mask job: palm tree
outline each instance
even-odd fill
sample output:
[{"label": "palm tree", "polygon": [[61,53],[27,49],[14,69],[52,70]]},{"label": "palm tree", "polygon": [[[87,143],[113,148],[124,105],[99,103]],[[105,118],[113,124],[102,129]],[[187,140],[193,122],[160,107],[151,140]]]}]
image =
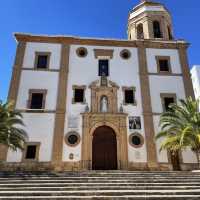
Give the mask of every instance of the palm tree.
[{"label": "palm tree", "polygon": [[160,151],[164,150],[164,149],[169,151],[175,154],[181,150],[185,150],[186,148],[190,148],[196,155],[199,167],[200,169],[200,121],[199,104],[199,100],[195,101],[190,97],[188,99],[184,100],[179,100],[179,104],[170,104],[169,109],[161,115],[160,120],[160,124],[161,130],[156,137],[156,139],[163,138],[164,138],[163,142],[161,144]]},{"label": "palm tree", "polygon": [[21,113],[18,112],[13,110],[13,105],[11,102],[3,103],[1,100],[0,103],[0,144],[2,144],[16,151],[18,149],[23,149],[27,136],[26,132],[22,129],[22,126],[24,126],[24,124],[22,120],[22,116]]}]

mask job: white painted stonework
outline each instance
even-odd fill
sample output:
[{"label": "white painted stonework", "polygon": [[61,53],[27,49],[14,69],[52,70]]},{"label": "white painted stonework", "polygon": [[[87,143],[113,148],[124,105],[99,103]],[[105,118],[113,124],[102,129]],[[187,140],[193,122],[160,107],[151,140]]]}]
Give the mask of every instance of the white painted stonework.
[{"label": "white painted stonework", "polygon": [[199,99],[200,97],[200,66],[198,65],[196,65],[192,67],[191,71],[191,75],[194,91],[196,100],[197,99]]},{"label": "white painted stonework", "polygon": [[137,16],[146,11],[165,11],[164,7],[162,6],[144,6],[142,7],[136,11],[130,14],[129,20],[130,19],[131,19]]},{"label": "white painted stonework", "polygon": [[[122,88],[123,86],[132,87],[132,86],[136,87],[136,94],[137,106],[128,105],[124,107],[124,112],[129,114],[131,116],[140,116],[142,115],[140,86],[138,72],[138,53],[136,48],[123,48],[114,47],[88,46],[80,46],[88,49],[88,54],[86,58],[78,57],[76,53],[76,49],[81,47],[77,45],[72,45],[70,49],[70,58],[69,71],[68,86],[67,105],[66,110],[68,111],[66,116],[65,129],[65,133],[75,129],[67,128],[68,123],[67,122],[68,116],[76,116],[79,120],[79,125],[77,129],[76,129],[82,137],[82,129],[81,118],[80,113],[84,113],[86,105],[82,104],[72,104],[73,93],[72,86],[75,85],[87,85],[86,94],[86,101],[90,109],[91,101],[91,94],[90,90],[88,86],[95,80],[99,79],[98,72],[98,59],[95,58],[94,53],[94,49],[113,49],[114,51],[113,58],[109,60],[109,75],[108,79],[115,82],[120,87],[118,93],[118,109],[123,102],[123,95]],[[129,144],[128,149],[128,155],[131,162],[146,162],[146,149],[144,144],[142,148],[136,150],[141,154],[140,158],[135,159],[135,151]],[[70,161],[69,154],[77,150],[76,157],[77,160],[81,160],[81,144],[76,147],[72,148],[67,146],[64,141],[63,152],[63,161]],[[124,60],[120,57],[120,52],[124,49],[130,50],[132,59]],[[141,118],[142,125],[142,129],[137,131],[145,137],[144,132],[143,126],[143,121]],[[131,133],[128,128],[128,132],[127,139]],[[127,128],[128,126],[128,118],[127,120]],[[118,78],[123,77],[125,78]]]},{"label": "white painted stonework", "polygon": [[23,70],[22,72],[19,89],[19,94],[17,100],[16,109],[26,109],[27,107],[27,102],[29,93],[29,89],[46,89],[47,91],[46,101],[45,110],[55,110],[56,108],[56,104],[57,100],[55,97],[57,96],[58,76],[58,72],[51,72],[37,71],[33,71]]},{"label": "white painted stonework", "polygon": [[156,56],[168,56],[170,57],[170,61],[172,73],[182,74],[179,57],[178,50],[170,49],[153,49],[147,48],[146,51],[147,56],[148,70],[149,73],[157,73],[157,69]]},{"label": "white painted stonework", "polygon": [[51,52],[50,61],[50,69],[58,69],[60,68],[61,46],[60,44],[54,44],[42,43],[28,42],[26,48],[23,65],[24,68],[34,68],[35,54],[35,52]]},{"label": "white painted stonework", "polygon": [[[54,125],[55,115],[53,114],[49,114],[29,113],[24,113],[23,115],[23,119],[25,126],[25,130],[27,131],[28,135],[28,142],[38,142],[42,143],[40,144],[39,161],[44,162],[52,161],[51,160],[52,146]],[[14,151],[9,150],[7,160],[9,162],[20,162],[22,159],[22,155],[21,151],[17,151],[17,153],[13,152]]]},{"label": "white painted stonework", "polygon": [[[94,53],[94,49],[113,49],[114,51],[113,58],[109,60],[109,75],[108,79],[115,82],[119,86],[118,95],[118,109],[123,102],[123,95],[122,86],[130,87],[136,87],[136,91],[135,95],[137,103],[136,107],[132,105],[123,106],[124,112],[128,114],[128,116],[141,116],[141,130],[136,130],[134,131],[142,134],[145,139],[145,136],[142,109],[141,91],[140,86],[139,75],[138,52],[136,48],[116,47],[87,46],[71,45],[70,50],[68,86],[67,91],[67,98],[65,124],[65,135],[70,131],[77,131],[82,139],[82,119],[81,115],[85,110],[86,104],[72,104],[73,94],[73,85],[86,85],[85,95],[86,101],[90,110],[91,100],[91,92],[89,86],[93,81],[99,79],[98,72],[98,59],[95,58]],[[177,50],[165,49],[147,49],[147,65],[149,73],[156,73],[149,76],[150,92],[151,96],[152,110],[153,113],[162,113],[163,110],[161,102],[160,93],[176,93],[177,99],[185,98],[182,76],[164,76],[156,75],[157,71],[157,66],[155,56],[170,56],[172,73],[177,74],[181,74],[181,67]],[[16,109],[26,109],[27,107],[28,93],[29,89],[47,89],[47,95],[46,99],[45,110],[55,110],[56,108],[58,80],[58,72],[42,71],[37,71],[23,70],[21,77],[18,96],[17,100]],[[29,140],[35,142],[41,142],[40,156],[39,161],[51,161],[54,120],[54,114],[39,114],[28,113],[23,114],[27,132],[29,133]],[[56,58],[51,57],[58,69],[58,63],[60,56],[60,45],[52,46],[51,43],[49,48],[45,49],[48,45],[47,44],[43,45],[43,49],[41,49],[41,44],[32,43],[33,47],[31,49],[31,43],[29,43],[25,54],[24,63],[28,63],[28,59],[26,57],[35,51],[48,51],[52,48],[52,55],[55,54]],[[141,148],[134,148],[128,143],[128,156],[129,162],[147,162],[146,141]],[[63,161],[67,161],[72,162],[68,156],[72,153],[74,156],[73,162],[81,160],[81,142],[76,147],[70,147],[63,140]],[[162,163],[168,162],[167,156],[166,152],[159,152],[160,144],[161,141],[156,141],[158,161]],[[9,151],[7,160],[10,162],[21,162],[21,152],[16,153]],[[88,51],[87,57],[83,58],[77,56],[76,51],[78,47],[85,47]],[[125,60],[120,57],[120,52],[125,48],[131,51],[131,59]],[[185,162],[196,162],[195,157],[187,156],[189,152],[183,152]],[[159,130],[159,116],[156,115],[153,117],[156,134]],[[75,126],[70,127],[69,118],[75,120],[74,122]],[[128,141],[129,135],[134,132],[128,128],[127,131],[127,141]],[[23,64],[27,67],[31,66],[33,57],[29,59],[29,64]],[[53,68],[53,64],[49,66]],[[128,118],[127,120],[127,128],[128,126]]]}]

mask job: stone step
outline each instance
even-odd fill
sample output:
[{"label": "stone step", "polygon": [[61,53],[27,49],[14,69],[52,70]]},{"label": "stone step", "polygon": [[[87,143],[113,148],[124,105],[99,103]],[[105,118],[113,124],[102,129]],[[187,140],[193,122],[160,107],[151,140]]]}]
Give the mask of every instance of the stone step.
[{"label": "stone step", "polygon": [[13,180],[0,181],[0,184],[9,183],[15,184],[18,183],[30,183],[28,184],[37,183],[55,183],[55,184],[59,183],[63,183],[70,184],[75,182],[78,183],[114,183],[128,183],[126,184],[133,183],[133,184],[140,183],[150,183],[148,184],[155,183],[176,183],[174,182],[180,183],[184,183],[191,182],[200,183],[200,181],[198,180],[193,179],[187,180],[186,179],[180,180],[179,179],[175,180],[162,180],[158,179],[146,180],[145,179],[137,180],[131,179],[133,180],[121,179],[114,179],[94,180],[90,179],[86,180],[50,180],[22,180],[24,179],[20,180],[12,181]]},{"label": "stone step", "polygon": [[0,172],[0,199],[78,199],[116,199],[151,200],[165,200],[169,199],[178,200],[200,200],[200,173],[182,172],[130,172],[112,171],[108,172],[102,171],[87,171],[85,172],[64,172],[60,173],[48,172],[26,172],[8,173]]},{"label": "stone step", "polygon": [[178,186],[150,186],[152,185],[144,186],[131,186],[127,185],[123,186],[122,185],[116,186],[103,186],[93,185],[91,186],[58,186],[53,186],[49,187],[43,186],[34,186],[36,187],[29,186],[25,187],[21,186],[17,187],[16,186],[10,187],[0,187],[0,191],[41,191],[52,191],[50,192],[59,191],[79,191],[88,190],[88,188],[94,190],[161,190],[166,189],[175,190],[200,189],[200,185],[198,186],[182,186],[184,185]]},{"label": "stone step", "polygon": [[142,176],[138,175],[132,176],[122,176],[124,175],[118,176],[105,176],[107,175],[101,176],[89,176],[83,175],[85,176],[79,175],[70,175],[56,176],[50,177],[52,176],[39,176],[35,175],[37,176],[16,176],[14,177],[0,176],[1,177],[0,180],[4,180],[8,179],[12,180],[13,179],[32,178],[32,179],[36,178],[45,179],[56,179],[75,178],[73,179],[82,178],[92,178],[90,179],[96,178],[100,178],[98,179],[105,178],[140,178],[138,179],[147,178],[178,178],[191,178],[200,179],[200,176],[193,175],[189,176],[162,176],[158,175],[152,176]]},{"label": "stone step", "polygon": [[200,181],[200,178],[194,177],[172,177],[150,177],[146,178],[142,177],[54,177],[50,178],[32,177],[23,177],[19,178],[1,178],[0,180],[0,184],[1,182],[14,181],[28,180],[31,181],[67,181],[82,181],[99,180],[135,180],[145,180],[149,181],[154,180],[170,181],[189,180],[193,180]]},{"label": "stone step", "polygon": [[124,195],[122,196],[82,196],[48,196],[44,197],[38,196],[31,196],[27,197],[11,196],[13,197],[7,196],[1,197],[1,199],[11,200],[15,199],[28,200],[40,199],[45,200],[62,200],[60,199],[69,200],[78,200],[82,199],[87,200],[124,200],[122,199],[131,200],[198,200],[200,199],[200,195],[169,195],[171,196],[165,195],[148,195],[150,196],[142,195]]},{"label": "stone step", "polygon": [[0,184],[0,188],[9,187],[16,187],[14,188],[21,187],[58,187],[66,187],[71,186],[69,187],[85,186],[89,187],[94,186],[131,186],[135,187],[136,186],[146,187],[151,186],[189,186],[200,186],[200,182],[193,182],[179,183],[175,182],[169,183],[130,183],[116,182],[112,183],[106,182],[100,182],[102,183],[97,182],[97,183],[59,183],[30,183],[32,184],[26,183],[18,183],[14,184],[12,183],[8,183]]},{"label": "stone step", "polygon": [[63,199],[72,200],[78,200],[82,199],[91,200],[89,199],[96,200],[120,200],[124,199],[139,200],[198,200],[200,199],[200,195],[149,195],[151,196],[143,195],[132,195],[114,196],[102,196],[104,195],[98,196],[58,196],[51,195],[52,196],[32,196],[26,197],[12,196],[5,196],[0,198],[3,199],[7,199],[5,200],[16,199],[32,199],[30,200],[36,199],[40,199],[47,200],[51,199],[58,200]]},{"label": "stone step", "polygon": [[83,178],[87,177],[91,178],[96,177],[98,178],[105,177],[111,178],[109,177],[118,178],[122,177],[143,178],[149,178],[153,177],[162,178],[189,178],[193,177],[198,178],[200,179],[200,175],[193,174],[191,175],[187,175],[183,174],[179,175],[162,175],[158,174],[154,175],[141,175],[137,174],[123,175],[124,174],[116,175],[112,175],[108,174],[102,175],[92,175],[83,174],[85,175],[77,174],[69,175],[65,174],[61,175],[57,174],[59,175],[46,176],[34,175],[19,175],[11,176],[3,175],[1,176],[0,174],[0,180],[3,179],[10,179],[24,178],[28,177],[29,178],[41,178],[45,179],[52,178],[64,178],[69,177],[78,178],[82,177]]},{"label": "stone step", "polygon": [[0,172],[0,176],[6,175],[8,176],[25,175],[29,175],[46,176],[55,176],[62,175],[60,176],[67,175],[75,175],[77,174],[82,176],[85,175],[90,176],[97,175],[101,176],[102,175],[137,175],[195,175],[193,174],[198,175],[200,176],[200,173],[198,172],[184,172],[180,171],[176,172],[133,172],[108,172],[95,172],[91,171],[91,172],[86,171],[84,172],[60,172],[62,173],[56,172],[49,173],[37,172],[4,172]]},{"label": "stone step", "polygon": [[[53,191],[52,190],[51,195],[60,196],[120,196],[127,195],[125,196],[132,195],[147,195],[145,196],[152,195],[196,195],[200,196],[200,189],[188,189],[186,190],[159,190],[161,191],[155,190],[109,190],[97,190],[71,191]],[[3,196],[13,196],[14,193],[17,196],[49,196],[49,191],[29,191],[23,190],[25,191],[0,191],[0,199],[2,195]]]}]

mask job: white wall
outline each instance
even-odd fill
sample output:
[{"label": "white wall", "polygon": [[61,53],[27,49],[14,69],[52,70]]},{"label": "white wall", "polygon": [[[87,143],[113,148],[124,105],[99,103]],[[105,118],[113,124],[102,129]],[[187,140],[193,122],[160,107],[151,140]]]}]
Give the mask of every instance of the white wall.
[{"label": "white wall", "polygon": [[[69,70],[67,89],[67,99],[65,123],[65,134],[73,130],[78,132],[82,139],[82,119],[80,113],[84,112],[86,105],[78,104],[72,104],[73,93],[72,86],[75,85],[86,85],[87,87],[85,92],[86,101],[90,108],[91,100],[91,93],[88,86],[94,81],[98,79],[98,59],[95,58],[93,49],[113,49],[114,53],[113,57],[110,61],[109,70],[110,75],[108,79],[115,82],[119,85],[118,96],[118,109],[123,101],[123,96],[122,87],[124,86],[129,87],[136,86],[136,96],[137,106],[128,105],[123,107],[125,112],[130,116],[141,116],[141,121],[142,129],[134,131],[127,130],[127,141],[130,134],[134,132],[139,132],[145,137],[141,100],[141,93],[139,77],[138,52],[136,48],[116,47],[86,46],[81,46],[87,48],[89,54],[85,57],[81,58],[76,55],[76,49],[80,46],[76,45],[72,45],[70,49]],[[55,110],[56,106],[58,81],[58,72],[40,71],[35,71],[23,70],[21,76],[19,91],[16,107],[18,109],[26,109],[29,89],[48,89],[45,108],[47,110]],[[40,113],[24,113],[24,120],[26,125],[26,129],[29,135],[29,140],[33,142],[41,142],[40,161],[49,161],[51,157],[53,132],[54,128],[54,114]],[[152,105],[152,109],[153,113],[161,113],[162,109],[160,93],[176,93],[178,99],[181,98],[185,98],[182,76],[163,76],[149,75],[150,90]],[[57,44],[33,43],[28,43],[25,53],[23,67],[28,68],[33,68],[35,51],[51,51],[50,69],[59,69],[60,61],[61,45]],[[181,73],[181,69],[177,50],[165,49],[147,49],[147,65],[149,73],[157,73],[157,69],[155,56],[170,56],[171,59],[172,73]],[[128,144],[128,157],[130,162],[147,162],[146,143],[141,148],[136,149]],[[81,143],[75,147],[68,147],[63,140],[63,161],[70,161],[69,156],[70,152],[74,154],[74,161],[78,161],[81,160]],[[15,161],[19,162],[21,159],[21,152],[13,153],[9,150],[8,157],[8,162]],[[166,152],[162,152],[161,154],[158,152],[160,141],[157,141],[157,153],[159,162],[167,162]],[[120,56],[120,52],[124,49],[129,49],[131,52],[131,58],[127,60],[123,60]],[[68,128],[68,118],[76,118],[77,124],[76,128]],[[158,123],[159,119],[157,115],[153,117],[154,122],[155,132],[159,131]],[[187,151],[184,155],[184,162],[190,162],[194,160]],[[128,126],[128,118],[127,120],[127,128]]]},{"label": "white wall", "polygon": [[157,70],[156,56],[170,56],[170,60],[172,71],[172,73],[182,73],[180,62],[178,51],[179,50],[169,49],[155,49],[147,48],[146,51],[148,67],[148,72],[151,73],[158,73]]},{"label": "white wall", "polygon": [[[52,148],[53,136],[54,126],[55,114],[51,113],[52,114],[42,113],[23,113],[23,119],[25,126],[24,130],[27,132],[28,136],[28,141],[33,142],[39,142],[41,143],[40,147],[39,156],[39,161],[48,162],[46,161],[51,161]],[[22,152],[20,151],[14,152],[10,149],[8,153],[7,160],[9,162],[20,162],[22,158]]]},{"label": "white wall", "polygon": [[193,152],[189,149],[185,150],[182,152],[182,154],[183,162],[186,163],[197,163],[197,159],[195,154],[193,153],[195,152]]},{"label": "white wall", "polygon": [[61,44],[58,44],[42,43],[28,42],[26,46],[26,48],[24,58],[23,67],[26,68],[34,68],[35,56],[35,52],[51,52],[50,61],[50,69],[59,69],[60,67],[61,48]]},{"label": "white wall", "polygon": [[[163,139],[158,139],[157,141],[156,139],[156,144],[157,158],[160,163],[164,163],[168,162],[168,160],[167,151],[163,150],[160,153],[160,149],[161,145]],[[154,128],[155,132],[155,136],[157,135],[160,130],[159,123],[160,117],[159,115],[157,116],[153,116]]]},{"label": "white wall", "polygon": [[194,90],[195,96],[196,99],[200,98],[200,66],[193,66],[193,68],[191,70],[191,77]]},{"label": "white wall", "polygon": [[[79,104],[72,104],[73,93],[72,86],[75,85],[87,85],[86,94],[86,101],[90,108],[91,100],[91,96],[90,89],[87,87],[95,80],[99,79],[98,74],[98,59],[95,58],[93,49],[114,49],[113,57],[110,61],[109,66],[109,75],[108,79],[117,83],[121,87],[118,91],[118,108],[123,101],[122,86],[136,86],[136,94],[137,106],[124,106],[124,111],[132,116],[140,116],[142,121],[142,130],[137,131],[144,135],[142,112],[141,103],[141,96],[139,80],[138,71],[138,57],[136,48],[128,48],[112,47],[90,46],[81,46],[87,48],[88,52],[87,56],[83,58],[78,57],[76,54],[76,49],[81,47],[77,45],[72,45],[70,49],[70,57],[68,85],[67,106],[67,111],[65,127],[65,133],[74,129],[68,129],[68,117],[72,116],[79,118],[79,125],[75,130],[82,136],[82,125],[80,113],[84,112],[85,108],[85,105]],[[145,143],[142,148],[136,149],[129,145],[128,148],[129,160],[136,162],[146,162],[146,148]],[[63,154],[63,161],[69,161],[69,153],[75,153],[75,160],[81,160],[81,143],[76,147],[68,147],[64,141]],[[120,56],[120,52],[124,49],[129,49],[131,52],[131,58],[127,60],[123,60]],[[141,155],[139,159],[135,157],[135,151],[139,151]],[[133,133],[128,130],[127,140],[130,133]],[[128,127],[128,120],[127,125]]]},{"label": "white wall", "polygon": [[[152,109],[153,113],[162,113],[163,111],[160,95],[160,93],[175,93],[177,97],[177,101],[179,99],[185,99],[185,95],[183,83],[181,77],[158,76],[150,76],[150,89],[152,105]],[[157,147],[157,154],[159,162],[166,162],[167,160],[167,155],[165,151],[161,152],[162,153],[159,152],[160,146],[162,139],[160,139],[156,141]],[[196,157],[195,159],[194,154],[187,150],[183,152],[183,162],[186,163],[195,163],[196,161]],[[160,130],[158,126],[159,122],[159,115],[154,115],[153,120],[154,118],[154,124],[155,134],[157,134]]]},{"label": "white wall", "polygon": [[58,72],[53,72],[35,71],[23,70],[21,76],[20,82],[19,89],[18,97],[17,98],[16,109],[26,109],[27,107],[27,102],[29,95],[29,89],[47,89],[46,101],[45,106],[45,110],[55,110],[56,108],[57,95],[58,77]]},{"label": "white wall", "polygon": [[[163,109],[161,101],[160,93],[175,93],[177,97],[177,100],[185,98],[184,86],[183,85],[182,77],[168,76],[160,76],[153,75],[149,76],[150,89],[152,108],[152,112],[155,113],[162,113],[163,111]],[[160,139],[156,141],[157,151],[157,157],[159,162],[167,162],[167,154],[165,151],[159,152],[160,146],[162,139]],[[159,124],[159,119],[160,117],[156,115],[153,116],[155,135],[160,131],[160,130],[158,126]]]},{"label": "white wall", "polygon": [[144,6],[142,7],[136,11],[131,13],[129,19],[131,19],[139,15],[144,12],[150,11],[154,11],[155,12],[156,11],[161,12],[159,11],[163,12],[161,11],[166,11],[163,6]]},{"label": "white wall", "polygon": [[152,112],[155,113],[162,113],[163,111],[160,95],[162,93],[175,93],[177,97],[177,100],[183,98],[181,99],[185,98],[185,95],[183,81],[182,77],[178,76],[161,76],[151,75],[150,77],[149,75],[150,90],[152,106]]},{"label": "white wall", "polygon": [[[177,101],[180,99],[185,99],[185,92],[184,87],[183,80],[181,76],[168,76],[154,75],[150,75],[149,78],[150,92],[151,96],[152,110],[153,113],[162,113],[163,109],[160,94],[163,93],[175,93],[177,97]],[[157,73],[156,55],[157,56],[170,56],[171,65],[172,71],[172,73],[176,73],[181,74],[182,72],[180,62],[179,55],[177,50],[167,49],[148,49],[146,50],[147,56],[147,62],[148,72],[151,73]],[[156,141],[157,151],[157,155],[159,162],[167,162],[167,155],[166,151],[159,152],[160,146],[162,139]],[[188,151],[183,152],[183,162],[188,163],[192,163],[197,161],[190,151],[186,150]],[[158,115],[154,115],[153,120],[154,120],[154,124],[155,134],[156,134],[160,131],[159,124],[159,120],[160,116]]]},{"label": "white wall", "polygon": [[[22,70],[19,88],[19,91],[16,104],[16,109],[27,109],[27,103],[29,96],[29,89],[46,89],[47,91],[45,106],[45,110],[55,111],[56,107],[57,98],[58,80],[59,72],[42,71]],[[30,142],[41,142],[40,150],[39,155],[39,161],[50,161],[51,159],[52,148],[54,124],[55,113],[23,113],[23,118],[25,125],[25,130],[27,131]],[[35,52],[51,52],[50,63],[50,69],[60,69],[60,64],[61,44],[33,43],[27,43],[23,64],[23,68],[33,68],[35,59]],[[9,151],[7,158],[8,162],[17,162],[21,161],[22,154],[20,151],[16,152]]]}]

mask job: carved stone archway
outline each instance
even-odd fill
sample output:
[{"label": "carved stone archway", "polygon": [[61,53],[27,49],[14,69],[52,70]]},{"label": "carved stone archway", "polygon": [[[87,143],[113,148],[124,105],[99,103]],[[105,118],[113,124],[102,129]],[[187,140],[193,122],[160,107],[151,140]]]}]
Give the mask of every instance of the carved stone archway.
[{"label": "carved stone archway", "polygon": [[91,169],[92,153],[92,148],[93,134],[96,129],[101,126],[107,126],[111,128],[115,131],[117,140],[117,159],[118,169],[122,169],[124,170],[128,169],[128,157],[127,132],[127,128],[126,124],[127,114],[119,113],[112,114],[110,113],[84,113],[82,114],[83,118],[83,126],[82,147],[82,168],[86,170],[87,170]]}]

